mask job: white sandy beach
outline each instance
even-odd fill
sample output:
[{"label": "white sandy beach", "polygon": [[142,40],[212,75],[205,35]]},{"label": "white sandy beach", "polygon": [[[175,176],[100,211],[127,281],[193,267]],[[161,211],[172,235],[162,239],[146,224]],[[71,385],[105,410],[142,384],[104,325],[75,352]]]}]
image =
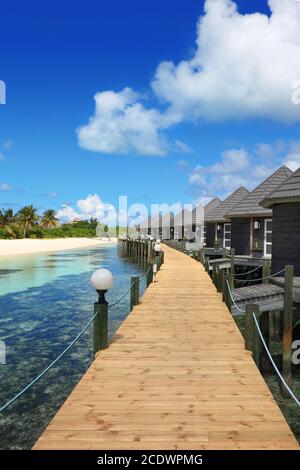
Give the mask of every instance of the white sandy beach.
[{"label": "white sandy beach", "polygon": [[6,240],[0,240],[0,257],[4,256],[21,255],[48,252],[59,251],[71,249],[82,248],[91,246],[104,245],[116,243],[117,239],[113,237],[111,240],[105,239],[75,238],[64,238],[62,239],[28,239]]}]

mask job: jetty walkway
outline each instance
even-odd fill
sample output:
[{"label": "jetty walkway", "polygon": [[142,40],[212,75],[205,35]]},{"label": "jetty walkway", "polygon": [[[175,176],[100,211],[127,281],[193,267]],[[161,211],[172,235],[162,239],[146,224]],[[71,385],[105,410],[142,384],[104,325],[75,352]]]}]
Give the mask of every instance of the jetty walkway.
[{"label": "jetty walkway", "polygon": [[100,352],[89,369],[36,443],[33,449],[144,449],[299,449],[298,445],[282,414],[254,362],[250,353],[244,349],[244,341],[232,317],[202,265],[184,254],[164,245],[165,261],[157,276],[156,282],[151,284],[143,296],[139,305],[134,308],[115,335],[108,349]]}]

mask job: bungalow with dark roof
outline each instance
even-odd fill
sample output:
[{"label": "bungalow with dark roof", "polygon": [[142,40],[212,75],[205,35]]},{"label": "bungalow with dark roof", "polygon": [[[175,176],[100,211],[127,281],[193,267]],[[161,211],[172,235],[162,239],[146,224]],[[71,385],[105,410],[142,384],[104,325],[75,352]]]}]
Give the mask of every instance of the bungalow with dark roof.
[{"label": "bungalow with dark roof", "polygon": [[300,168],[260,202],[262,207],[269,210],[273,209],[273,232],[272,255],[272,272],[275,273],[283,269],[285,265],[294,265],[294,276],[300,276]]},{"label": "bungalow with dark roof", "polygon": [[204,219],[206,227],[206,247],[214,247],[216,242],[220,247],[231,248],[231,225],[230,221],[225,215],[235,206],[243,200],[250,192],[244,187],[240,187],[219,204],[213,209],[205,212]]},{"label": "bungalow with dark roof", "polygon": [[191,236],[190,232],[192,228],[192,212],[185,208],[182,210],[174,216],[174,239],[177,240],[190,240],[190,236]]},{"label": "bungalow with dark roof", "polygon": [[[216,197],[214,198],[204,206],[204,218],[213,210],[219,206],[222,202],[218,197]],[[202,240],[203,246],[206,246],[206,224],[204,223],[202,235]]]},{"label": "bungalow with dark roof", "polygon": [[154,240],[162,237],[162,217],[161,213],[160,213],[151,217],[151,215],[140,224],[140,234],[142,238],[146,237],[147,236],[152,236]]},{"label": "bungalow with dark roof", "polygon": [[169,212],[163,216],[161,221],[162,227],[162,239],[165,240],[173,240],[174,238],[174,214],[173,212]]},{"label": "bungalow with dark roof", "polygon": [[226,216],[231,222],[231,247],[235,249],[236,255],[241,255],[255,257],[271,257],[272,251],[272,209],[261,207],[260,202],[270,194],[293,173],[286,166],[282,166],[243,199],[236,205],[226,212]]}]

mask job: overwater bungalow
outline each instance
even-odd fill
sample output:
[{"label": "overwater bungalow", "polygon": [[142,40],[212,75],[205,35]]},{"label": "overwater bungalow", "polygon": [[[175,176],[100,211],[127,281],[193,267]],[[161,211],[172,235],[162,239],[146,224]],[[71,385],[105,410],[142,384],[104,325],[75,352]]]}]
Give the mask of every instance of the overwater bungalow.
[{"label": "overwater bungalow", "polygon": [[200,204],[192,210],[192,233],[195,241],[203,243],[204,233],[204,205]]},{"label": "overwater bungalow", "polygon": [[280,185],[264,199],[260,203],[264,209],[273,211],[273,232],[272,255],[272,268],[273,274],[283,269],[285,265],[294,265],[294,275],[300,277],[300,167],[295,173],[290,176]]},{"label": "overwater bungalow", "polygon": [[162,236],[161,238],[165,240],[173,240],[174,238],[174,214],[173,212],[169,212],[163,216],[161,221],[162,229]]},{"label": "overwater bungalow", "polygon": [[151,235],[151,216],[148,216],[145,220],[141,222],[140,227],[140,236],[143,238],[145,238]]},{"label": "overwater bungalow", "polygon": [[[222,202],[218,197],[216,197],[214,198],[204,206],[204,219],[205,221],[205,217],[213,210],[219,206]],[[203,227],[202,236],[202,240],[203,246],[206,246],[206,224],[204,223]]]},{"label": "overwater bungalow", "polygon": [[193,238],[192,233],[192,223],[193,217],[192,212],[184,208],[183,210],[182,210],[174,216],[174,239],[177,240],[190,240]]},{"label": "overwater bungalow", "polygon": [[230,195],[222,202],[218,204],[211,210],[205,211],[204,220],[206,227],[206,231],[205,235],[207,247],[214,247],[217,243],[220,247],[231,248],[231,225],[230,220],[226,215],[231,209],[243,200],[250,192],[244,187],[240,187]]},{"label": "overwater bungalow", "polygon": [[282,166],[245,197],[241,198],[238,204],[232,205],[231,209],[226,211],[226,218],[231,224],[231,247],[235,249],[236,255],[249,256],[255,258],[270,258],[272,253],[272,209],[260,206],[260,202],[264,199],[276,188],[288,178],[293,173],[286,166]]},{"label": "overwater bungalow", "polygon": [[162,214],[160,213],[151,217],[151,236],[155,239],[161,239],[162,237]]},{"label": "overwater bungalow", "polygon": [[143,238],[150,236],[154,239],[162,238],[162,217],[161,213],[160,213],[151,217],[151,215],[140,224],[140,236]]}]

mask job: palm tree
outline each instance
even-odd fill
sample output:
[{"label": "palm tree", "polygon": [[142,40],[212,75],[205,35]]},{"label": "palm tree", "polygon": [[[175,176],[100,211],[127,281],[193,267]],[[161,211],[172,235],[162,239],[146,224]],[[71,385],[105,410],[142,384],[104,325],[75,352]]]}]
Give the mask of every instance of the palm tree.
[{"label": "palm tree", "polygon": [[46,228],[47,229],[55,227],[57,227],[58,223],[58,219],[56,217],[56,211],[52,209],[49,209],[45,211],[42,217],[41,222],[42,227]]},{"label": "palm tree", "polygon": [[6,228],[9,224],[13,222],[14,217],[13,210],[9,208],[10,209],[4,210],[5,209],[0,210],[0,227]]},{"label": "palm tree", "polygon": [[32,206],[33,205],[29,205],[24,207],[18,212],[18,219],[23,226],[23,238],[26,238],[27,234],[28,228],[34,225],[39,219],[38,215],[37,214],[37,209]]}]

